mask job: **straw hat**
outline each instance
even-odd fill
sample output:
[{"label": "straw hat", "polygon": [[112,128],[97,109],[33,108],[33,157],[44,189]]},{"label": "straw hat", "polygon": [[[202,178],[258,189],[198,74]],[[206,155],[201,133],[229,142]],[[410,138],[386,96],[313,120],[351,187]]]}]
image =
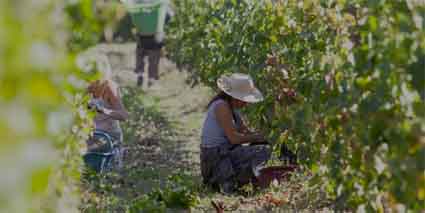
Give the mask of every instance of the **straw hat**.
[{"label": "straw hat", "polygon": [[217,85],[222,91],[231,96],[242,101],[250,103],[254,103],[259,102],[263,100],[263,96],[261,92],[255,87],[252,79],[249,75],[240,73],[235,73],[230,75],[222,75],[217,81]]}]

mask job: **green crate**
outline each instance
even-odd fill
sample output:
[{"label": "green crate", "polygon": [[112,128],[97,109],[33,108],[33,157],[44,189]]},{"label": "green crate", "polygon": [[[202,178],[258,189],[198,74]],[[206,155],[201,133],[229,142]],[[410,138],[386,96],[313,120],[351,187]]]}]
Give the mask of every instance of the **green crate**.
[{"label": "green crate", "polygon": [[126,5],[130,15],[133,23],[140,34],[145,35],[153,35],[163,31],[162,29],[163,25],[164,17],[162,17],[164,14],[164,1],[160,0],[148,3],[128,4]]}]

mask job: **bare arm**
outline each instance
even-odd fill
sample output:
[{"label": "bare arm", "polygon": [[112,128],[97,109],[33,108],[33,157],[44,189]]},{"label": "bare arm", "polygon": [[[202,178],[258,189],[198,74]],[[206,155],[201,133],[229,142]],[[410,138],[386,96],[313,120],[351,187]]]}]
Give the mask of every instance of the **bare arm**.
[{"label": "bare arm", "polygon": [[[240,119],[240,132],[246,134],[257,135],[259,137],[258,140],[253,142],[253,143],[260,144],[266,144],[268,143],[266,137],[265,139],[264,134],[258,131],[252,131],[247,127],[242,119]],[[240,115],[239,117],[241,117]]]},{"label": "bare arm", "polygon": [[121,95],[118,87],[114,84],[110,84],[110,90],[111,88],[113,99],[112,97],[113,102],[112,104],[112,108],[105,108],[103,109],[103,113],[115,119],[123,121],[128,119],[129,115],[129,114],[125,108],[121,100]]},{"label": "bare arm", "polygon": [[121,100],[117,108],[113,109],[104,108],[102,111],[103,111],[103,113],[117,120],[119,120],[124,121],[128,119],[129,115],[128,113],[121,102]]},{"label": "bare arm", "polygon": [[230,143],[235,144],[239,144],[257,142],[264,140],[262,135],[258,134],[245,133],[239,132],[236,128],[233,123],[233,116],[230,108],[228,104],[226,103],[220,103],[217,107],[215,111],[217,120],[220,126],[223,128],[226,135],[230,142]]}]

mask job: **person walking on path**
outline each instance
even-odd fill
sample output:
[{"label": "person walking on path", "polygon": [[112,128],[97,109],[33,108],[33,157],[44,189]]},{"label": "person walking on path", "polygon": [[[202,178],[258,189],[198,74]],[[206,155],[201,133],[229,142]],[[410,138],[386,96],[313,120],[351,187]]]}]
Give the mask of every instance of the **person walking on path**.
[{"label": "person walking on path", "polygon": [[143,74],[145,67],[145,59],[147,56],[148,62],[148,86],[151,86],[155,80],[159,80],[159,75],[158,70],[160,57],[161,53],[161,49],[165,43],[161,42],[157,42],[154,36],[149,35],[149,36],[138,35],[137,41],[136,54],[136,67],[135,71],[138,76],[137,79],[137,85],[142,87],[143,83]]},{"label": "person walking on path", "polygon": [[229,76],[221,76],[217,81],[217,86],[222,91],[209,102],[207,114],[203,126],[201,140],[201,151],[200,155],[201,167],[201,172],[203,179],[203,183],[221,191],[225,193],[230,193],[234,191],[236,186],[240,186],[251,182],[255,182],[271,153],[270,148],[266,145],[245,146],[245,144],[256,143],[264,143],[266,138],[260,133],[251,132],[244,124],[239,113],[235,110],[245,107],[250,103],[254,103],[263,100],[262,94],[254,85],[253,81],[250,76],[245,74],[236,73]]},{"label": "person walking on path", "polygon": [[[135,72],[137,75],[137,85],[141,87],[144,81],[143,75],[145,67],[145,58],[147,58],[148,64],[148,86],[152,86],[153,82],[159,80],[159,65],[161,54],[162,47],[165,45],[163,39],[158,39],[159,35],[145,35],[137,34],[136,61],[136,65]],[[167,24],[171,18],[175,14],[167,3],[167,11],[165,21]]]}]

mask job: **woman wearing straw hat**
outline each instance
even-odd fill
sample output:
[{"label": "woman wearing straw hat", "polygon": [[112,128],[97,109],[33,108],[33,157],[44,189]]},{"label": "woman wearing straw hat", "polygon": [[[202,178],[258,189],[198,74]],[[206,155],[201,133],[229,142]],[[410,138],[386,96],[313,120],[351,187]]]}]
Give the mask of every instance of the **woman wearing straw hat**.
[{"label": "woman wearing straw hat", "polygon": [[237,185],[242,185],[256,180],[259,175],[259,171],[270,157],[270,150],[266,145],[244,146],[241,144],[257,143],[261,143],[265,141],[263,134],[250,132],[243,122],[239,114],[236,110],[244,107],[249,103],[255,103],[263,100],[262,94],[254,85],[252,78],[249,75],[237,73],[230,75],[223,75],[217,81],[218,88],[222,91],[209,102],[207,115],[203,125],[202,133],[201,152],[201,170],[204,184],[209,185],[226,193],[231,193]]}]

